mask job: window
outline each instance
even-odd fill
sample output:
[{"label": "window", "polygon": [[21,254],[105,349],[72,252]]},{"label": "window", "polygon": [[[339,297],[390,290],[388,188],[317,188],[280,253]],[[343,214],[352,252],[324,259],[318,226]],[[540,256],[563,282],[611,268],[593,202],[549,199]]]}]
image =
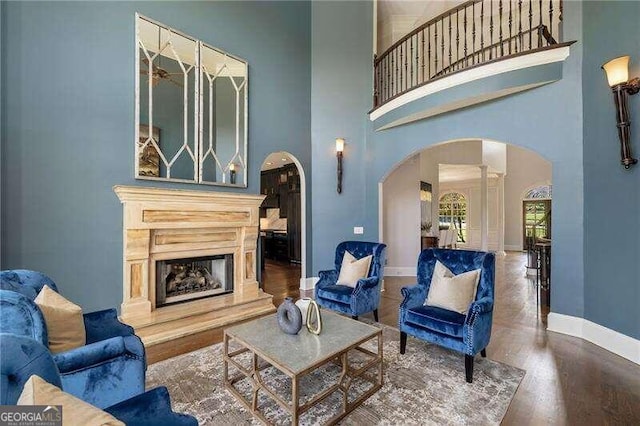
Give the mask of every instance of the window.
[{"label": "window", "polygon": [[526,192],[523,202],[523,245],[525,250],[534,244],[540,239],[551,239],[551,209],[552,185],[541,185],[530,189]]},{"label": "window", "polygon": [[467,200],[463,194],[455,192],[451,192],[441,196],[439,202],[439,226],[441,230],[453,227],[458,230],[458,238],[456,242],[465,243],[467,238]]},{"label": "window", "polygon": [[525,200],[538,199],[552,199],[552,185],[541,185],[532,188],[527,191],[524,197]]}]

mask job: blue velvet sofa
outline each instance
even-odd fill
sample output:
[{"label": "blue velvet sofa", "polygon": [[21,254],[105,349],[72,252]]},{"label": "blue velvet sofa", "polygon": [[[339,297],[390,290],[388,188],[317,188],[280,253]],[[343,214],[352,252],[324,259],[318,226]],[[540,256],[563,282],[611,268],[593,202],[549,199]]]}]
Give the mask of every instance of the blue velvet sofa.
[{"label": "blue velvet sofa", "polygon": [[[378,308],[385,263],[386,245],[381,243],[356,241],[346,241],[338,244],[335,254],[335,270],[319,271],[319,280],[315,288],[315,300],[320,306],[352,316],[356,320],[359,315],[373,311],[375,319],[378,322]],[[335,284],[338,280],[345,250],[352,254],[357,260],[369,255],[373,255],[368,277],[359,280],[354,288]]]},{"label": "blue velvet sofa", "polygon": [[[4,333],[0,333],[0,405],[15,405],[27,380],[34,374],[65,391],[64,383],[59,373],[57,365],[47,348],[35,340],[28,337]],[[166,387],[159,387],[108,407],[101,407],[106,411],[129,426],[154,426],[158,425],[175,426],[197,426],[197,420],[191,416],[172,412],[170,400]]]},{"label": "blue velvet sofa", "polygon": [[[463,353],[465,357],[466,382],[472,383],[473,377],[473,365],[474,357],[479,351],[484,358],[491,334],[493,305],[494,301],[495,258],[492,253],[462,250],[436,249],[426,249],[419,255],[417,271],[417,285],[402,288],[403,301],[400,306],[399,319],[399,328],[401,332],[400,353],[405,354],[407,335]],[[481,269],[476,298],[471,304],[466,315],[440,308],[424,305],[429,289],[437,259],[456,275],[476,269]]]},{"label": "blue velvet sofa", "polygon": [[[146,367],[145,352],[142,342],[134,333],[133,328],[118,321],[116,309],[109,309],[83,315],[86,332],[86,346],[52,355],[59,370],[65,391],[99,408],[103,408],[128,399],[144,392]],[[0,271],[0,332],[30,337],[48,348],[47,327],[40,309],[33,301],[45,284],[57,292],[57,287],[52,280],[39,272],[23,270]]]}]

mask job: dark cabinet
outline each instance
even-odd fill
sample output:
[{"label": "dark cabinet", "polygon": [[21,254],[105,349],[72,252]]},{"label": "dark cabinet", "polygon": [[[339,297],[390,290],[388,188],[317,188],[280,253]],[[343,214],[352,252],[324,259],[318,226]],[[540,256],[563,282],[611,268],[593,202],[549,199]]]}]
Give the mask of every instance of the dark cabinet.
[{"label": "dark cabinet", "polygon": [[[276,170],[261,171],[261,194],[266,195],[266,197],[261,206],[263,209],[270,208],[279,208],[279,185],[278,187],[279,174],[277,168]],[[261,217],[265,217],[267,212],[261,212]]]},{"label": "dark cabinet", "polygon": [[267,234],[264,241],[265,245],[265,252],[264,257],[270,259],[282,261],[289,261],[288,238],[287,234],[281,234],[277,233],[267,232]]},{"label": "dark cabinet", "polygon": [[287,234],[281,233],[267,232],[264,240],[265,258],[295,262],[301,262],[302,255],[301,250],[301,207],[300,178],[297,167],[293,163],[277,169],[262,171],[261,176],[261,193],[266,196],[260,210],[260,217],[266,217],[266,208],[280,208],[280,218],[287,218]]},{"label": "dark cabinet", "polygon": [[288,199],[290,191],[300,190],[300,179],[297,168],[293,163],[277,169],[261,171],[261,193],[266,196],[261,206],[260,217],[266,217],[266,208],[280,208],[280,218],[288,218]]},{"label": "dark cabinet", "polygon": [[288,186],[286,183],[279,185],[279,205],[280,211],[279,218],[287,218],[288,214],[287,206],[288,206],[289,191]]},{"label": "dark cabinet", "polygon": [[294,191],[290,191],[288,195],[287,214],[287,225],[288,247],[289,261],[300,263],[302,256],[301,251],[301,234],[302,230],[301,223],[301,198],[299,189]]},{"label": "dark cabinet", "polygon": [[290,217],[288,208],[289,202],[289,193],[293,190],[299,190],[299,176],[297,168],[294,164],[290,164],[279,169],[280,170],[279,191],[280,218],[286,218]]}]

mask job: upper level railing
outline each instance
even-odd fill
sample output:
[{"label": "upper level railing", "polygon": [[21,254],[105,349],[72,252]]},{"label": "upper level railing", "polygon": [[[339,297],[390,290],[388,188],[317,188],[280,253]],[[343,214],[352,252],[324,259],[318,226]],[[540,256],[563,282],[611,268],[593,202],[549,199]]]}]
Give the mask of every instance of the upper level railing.
[{"label": "upper level railing", "polygon": [[407,92],[441,77],[480,65],[537,50],[556,44],[560,41],[560,29],[562,18],[562,0],[470,0],[450,10],[423,24],[396,42],[374,60],[374,109]]}]

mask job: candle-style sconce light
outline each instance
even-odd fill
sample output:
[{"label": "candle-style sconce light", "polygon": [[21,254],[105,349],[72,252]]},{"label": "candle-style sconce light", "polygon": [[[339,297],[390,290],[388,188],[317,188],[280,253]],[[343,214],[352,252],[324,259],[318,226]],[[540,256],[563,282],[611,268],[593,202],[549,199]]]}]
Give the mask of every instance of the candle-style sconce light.
[{"label": "candle-style sconce light", "polygon": [[628,106],[628,96],[636,94],[640,91],[640,79],[636,77],[630,80],[628,71],[630,56],[622,56],[605,63],[602,67],[605,71],[609,86],[612,88],[616,110],[616,114],[618,133],[621,145],[621,162],[627,170],[632,165],[636,164],[638,160],[632,157],[630,141],[630,122]]},{"label": "candle-style sconce light", "polygon": [[337,191],[339,195],[342,191],[342,185],[343,163],[343,155],[345,140],[342,138],[337,138],[335,141],[336,145],[337,167]]},{"label": "candle-style sconce light", "polygon": [[229,167],[230,177],[230,183],[232,184],[236,184],[236,176],[235,163],[231,163]]}]

